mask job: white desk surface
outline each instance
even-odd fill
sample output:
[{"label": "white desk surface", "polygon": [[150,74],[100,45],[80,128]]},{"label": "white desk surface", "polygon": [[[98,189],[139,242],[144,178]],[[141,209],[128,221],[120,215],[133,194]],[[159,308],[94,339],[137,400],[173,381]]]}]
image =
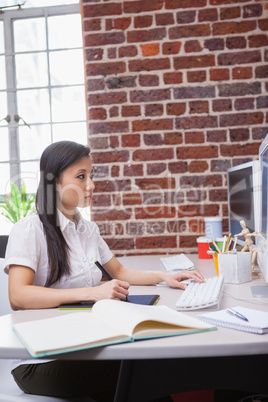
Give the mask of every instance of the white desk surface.
[{"label": "white desk surface", "polygon": [[[205,357],[251,355],[268,354],[268,335],[258,335],[220,327],[216,331],[142,341],[104,347],[57,355],[57,359],[140,359]],[[27,351],[12,331],[12,323],[55,316],[70,313],[70,311],[60,311],[56,309],[47,309],[45,310],[29,310],[16,312],[12,314],[0,317],[0,358],[12,358],[26,359],[30,357]],[[236,300],[228,294],[224,293],[220,308],[224,308],[239,305],[261,310],[268,311],[268,300],[264,299],[267,304],[255,304],[251,294],[250,286],[263,284],[263,280],[255,278],[250,282],[241,285],[233,284],[225,284],[223,289],[235,297],[251,299],[251,302]],[[129,294],[160,294],[159,305],[164,304],[174,308],[175,303],[182,291],[161,286],[132,286]],[[149,270],[161,270],[160,256],[130,256],[118,258],[124,265]],[[215,276],[215,268],[212,260],[199,260],[196,255],[188,256],[193,260],[200,271],[206,277]],[[199,310],[188,313],[194,316],[206,310]]]}]

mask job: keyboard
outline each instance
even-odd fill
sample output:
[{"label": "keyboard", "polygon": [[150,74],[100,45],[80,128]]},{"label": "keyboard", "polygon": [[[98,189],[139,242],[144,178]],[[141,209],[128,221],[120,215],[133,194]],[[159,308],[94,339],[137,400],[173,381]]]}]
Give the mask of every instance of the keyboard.
[{"label": "keyboard", "polygon": [[182,311],[195,310],[202,309],[210,307],[215,306],[219,308],[220,299],[222,294],[223,282],[223,275],[222,275],[209,278],[207,278],[205,283],[201,283],[194,280],[191,280],[187,287],[176,303],[176,309]]},{"label": "keyboard", "polygon": [[161,257],[160,260],[163,267],[167,272],[173,271],[194,269],[194,263],[184,254],[182,253],[178,255],[174,255],[166,257]]}]

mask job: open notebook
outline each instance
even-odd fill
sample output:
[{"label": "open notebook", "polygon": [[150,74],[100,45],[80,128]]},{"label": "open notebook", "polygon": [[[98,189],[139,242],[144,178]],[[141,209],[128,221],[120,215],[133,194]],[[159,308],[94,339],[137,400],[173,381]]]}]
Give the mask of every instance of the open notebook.
[{"label": "open notebook", "polygon": [[124,303],[114,300],[102,300],[95,303],[91,311],[88,310],[73,312],[55,317],[41,320],[30,321],[14,324],[13,329],[14,331],[33,357],[38,357],[78,350],[125,342],[130,342],[135,340],[180,335],[217,329],[216,328],[197,319],[164,306],[147,306],[129,303]]}]

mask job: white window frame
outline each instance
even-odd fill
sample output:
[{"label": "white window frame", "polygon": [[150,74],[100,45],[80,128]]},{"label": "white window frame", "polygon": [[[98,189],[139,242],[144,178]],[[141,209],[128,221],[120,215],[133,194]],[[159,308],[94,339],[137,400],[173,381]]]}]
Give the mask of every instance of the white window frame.
[{"label": "white window frame", "polygon": [[[6,77],[7,85],[6,91],[7,95],[7,105],[8,115],[10,118],[10,122],[5,124],[1,123],[1,127],[8,127],[9,133],[9,156],[5,162],[10,163],[10,178],[16,177],[21,177],[20,166],[21,161],[19,153],[18,128],[24,124],[22,115],[22,119],[17,122],[18,118],[14,117],[20,115],[17,105],[17,90],[15,82],[15,57],[13,31],[13,21],[19,19],[45,17],[47,25],[47,18],[51,16],[56,16],[72,14],[77,14],[81,15],[80,3],[76,4],[59,6],[55,6],[31,8],[22,8],[15,10],[4,11],[0,16],[0,20],[2,20],[4,24],[5,52]],[[51,108],[51,84],[49,78],[48,88],[50,99],[50,110]],[[50,134],[52,131],[52,123],[50,119]],[[85,112],[85,120],[82,121],[86,123],[86,109]],[[23,162],[28,162],[34,160],[23,160]],[[1,115],[0,120],[6,117]],[[47,48],[47,59],[49,51]],[[66,85],[67,87],[72,85]]]}]

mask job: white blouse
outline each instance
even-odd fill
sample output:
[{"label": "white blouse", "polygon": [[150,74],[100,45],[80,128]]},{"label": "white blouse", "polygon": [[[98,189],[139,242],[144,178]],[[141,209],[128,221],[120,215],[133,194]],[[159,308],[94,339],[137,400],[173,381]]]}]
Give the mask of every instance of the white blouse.
[{"label": "white blouse", "polygon": [[[59,224],[65,239],[70,249],[69,261],[71,270],[70,276],[64,276],[55,284],[51,287],[64,289],[69,288],[98,286],[102,278],[102,274],[94,262],[95,258],[103,265],[113,257],[113,255],[105,241],[101,238],[98,227],[94,222],[87,221],[80,216],[79,222],[76,229],[75,223],[70,221],[58,210]],[[5,266],[4,270],[8,275],[9,265],[20,265],[30,267],[35,273],[33,285],[44,287],[49,274],[49,267],[46,238],[42,224],[37,214],[33,214],[21,220],[14,225],[9,236],[5,259]],[[27,364],[44,363],[50,361],[41,359],[35,360],[32,359],[28,360],[13,360],[11,363],[11,370],[22,364]]]},{"label": "white blouse", "polygon": [[[69,220],[58,210],[59,224],[64,237],[70,249],[69,260],[71,271],[70,276],[65,276],[51,287],[64,289],[68,288],[89,287],[99,285],[102,276],[101,272],[95,264],[93,260],[97,259],[101,264],[107,263],[113,256],[108,246],[100,235],[98,227],[94,222],[87,221],[80,216],[78,224],[76,229],[75,223]],[[12,229],[10,234],[6,252],[5,263],[5,272],[8,273],[9,265],[21,265],[29,267],[34,270],[35,274],[33,284],[37,286],[45,286],[49,273],[49,265],[46,239],[42,223],[37,214],[33,214],[17,222]]]}]

